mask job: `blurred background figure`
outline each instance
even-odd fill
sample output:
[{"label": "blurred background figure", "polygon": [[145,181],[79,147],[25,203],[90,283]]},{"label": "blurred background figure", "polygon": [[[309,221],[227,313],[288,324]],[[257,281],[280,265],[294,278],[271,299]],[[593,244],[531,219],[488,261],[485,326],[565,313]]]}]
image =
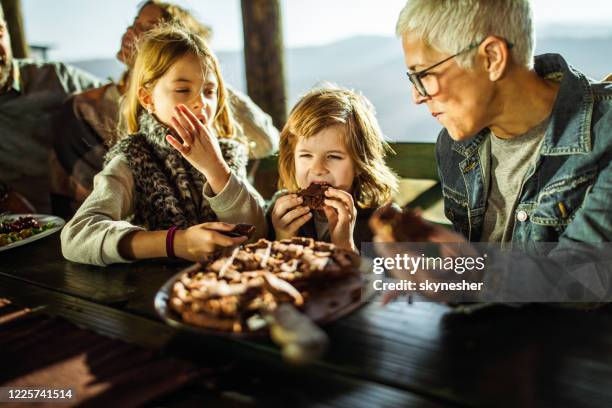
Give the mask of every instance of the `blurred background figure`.
[{"label": "blurred background figure", "polygon": [[101,84],[96,78],[74,67],[58,62],[37,62],[13,57],[9,35],[3,9],[0,4],[0,133],[2,140],[0,147],[0,210],[18,213],[36,211],[45,213],[50,211],[48,158],[51,145],[51,137],[49,129],[66,96],[74,92],[80,92]]}]

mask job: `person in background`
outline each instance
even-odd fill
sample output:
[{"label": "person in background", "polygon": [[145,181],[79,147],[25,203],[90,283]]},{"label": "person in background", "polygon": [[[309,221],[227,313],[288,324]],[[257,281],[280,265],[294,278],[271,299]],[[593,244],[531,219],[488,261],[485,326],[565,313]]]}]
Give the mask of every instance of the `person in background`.
[{"label": "person in background", "polygon": [[0,211],[10,211],[15,213],[39,211],[46,214],[51,210],[50,201],[49,156],[52,143],[49,129],[54,119],[59,112],[65,97],[74,92],[80,92],[100,85],[100,81],[91,75],[74,67],[58,62],[40,62],[24,59],[13,59],[9,34],[1,5],[0,6],[0,133],[2,141],[0,145]]},{"label": "person in background", "polygon": [[173,23],[153,29],[142,38],[129,85],[122,103],[126,134],[108,152],[104,169],[94,177],[94,189],[61,233],[62,253],[68,260],[101,266],[140,259],[174,256],[193,261],[200,260],[218,247],[232,246],[244,242],[246,237],[231,238],[221,233],[235,228],[230,223],[248,223],[255,226],[254,238],[267,235],[262,198],[246,180],[247,149],[236,133],[217,59],[201,37]]},{"label": "person in background", "polygon": [[[104,156],[109,146],[117,137],[120,99],[127,89],[137,50],[135,44],[142,35],[161,23],[176,22],[197,34],[204,40],[208,41],[212,35],[211,29],[197,21],[191,13],[177,5],[156,0],[148,0],[141,5],[132,25],[127,28],[122,38],[121,47],[116,56],[127,68],[119,82],[112,82],[104,86],[75,95],[66,102],[54,132],[54,150],[51,158],[54,212],[66,217],[70,217],[91,191],[93,177],[102,169]],[[227,86],[229,107],[234,115],[237,134],[245,137],[248,142],[250,159],[256,159],[266,157],[277,150],[279,133],[272,123],[271,117],[260,109],[247,95]]]}]

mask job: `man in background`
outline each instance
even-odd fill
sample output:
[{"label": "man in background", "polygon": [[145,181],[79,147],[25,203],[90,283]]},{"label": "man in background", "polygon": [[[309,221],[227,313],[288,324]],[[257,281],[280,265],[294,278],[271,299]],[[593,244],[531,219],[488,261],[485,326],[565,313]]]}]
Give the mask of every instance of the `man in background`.
[{"label": "man in background", "polygon": [[97,79],[81,70],[59,62],[41,62],[13,58],[10,42],[10,38],[2,7],[0,5],[0,210],[16,212],[36,212],[46,213],[50,212],[49,173],[49,157],[51,145],[50,127],[54,116],[67,96],[74,92],[79,92],[101,84]]}]

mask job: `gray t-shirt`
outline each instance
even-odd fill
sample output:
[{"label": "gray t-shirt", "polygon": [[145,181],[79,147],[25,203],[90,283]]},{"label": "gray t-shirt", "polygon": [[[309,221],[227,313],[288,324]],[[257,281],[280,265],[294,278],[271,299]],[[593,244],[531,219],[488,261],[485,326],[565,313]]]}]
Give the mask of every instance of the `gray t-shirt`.
[{"label": "gray t-shirt", "polygon": [[491,131],[490,138],[490,183],[490,187],[481,238],[481,242],[495,242],[506,243],[511,242],[515,218],[514,214],[522,185],[529,167],[534,166],[549,122],[548,118],[521,136],[510,139],[503,139],[496,137]]}]

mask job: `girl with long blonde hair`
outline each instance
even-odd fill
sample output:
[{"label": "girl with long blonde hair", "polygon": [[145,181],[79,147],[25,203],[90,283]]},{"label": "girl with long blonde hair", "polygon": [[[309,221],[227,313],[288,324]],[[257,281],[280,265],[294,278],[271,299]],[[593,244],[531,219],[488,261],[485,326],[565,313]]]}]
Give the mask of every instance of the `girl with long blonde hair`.
[{"label": "girl with long blonde hair", "polygon": [[247,149],[244,143],[237,139],[223,81],[217,59],[201,37],[176,24],[159,27],[147,33],[140,43],[129,86],[122,104],[122,119],[127,133],[110,150],[106,157],[105,168],[94,178],[94,190],[62,232],[62,250],[65,257],[73,261],[99,265],[165,256],[197,260],[219,247],[235,245],[245,241],[246,237],[231,238],[222,233],[233,230],[235,222],[255,224],[257,236],[265,236],[266,228],[261,197],[246,180]]}]

